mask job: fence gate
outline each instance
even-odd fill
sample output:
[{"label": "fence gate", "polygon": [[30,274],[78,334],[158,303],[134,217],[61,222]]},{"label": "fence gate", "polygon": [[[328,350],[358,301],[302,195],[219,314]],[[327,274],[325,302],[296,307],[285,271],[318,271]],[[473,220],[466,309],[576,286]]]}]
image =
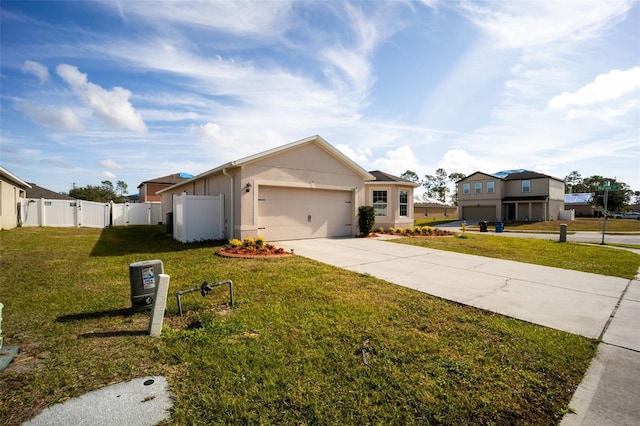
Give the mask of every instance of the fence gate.
[{"label": "fence gate", "polygon": [[190,195],[184,194],[173,196],[173,228],[174,238],[179,241],[184,243],[205,240],[214,240],[224,238],[224,195],[212,196],[202,196]]},{"label": "fence gate", "polygon": [[161,203],[144,202],[146,203],[130,203],[118,204],[112,203],[112,214],[113,226],[142,225],[147,225],[158,224],[162,222],[161,217]]}]

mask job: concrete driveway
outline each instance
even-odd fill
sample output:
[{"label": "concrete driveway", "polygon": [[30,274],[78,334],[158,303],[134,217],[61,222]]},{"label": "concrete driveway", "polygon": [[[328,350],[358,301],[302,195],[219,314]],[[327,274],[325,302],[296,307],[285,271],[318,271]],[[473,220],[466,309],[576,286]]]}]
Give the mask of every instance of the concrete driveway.
[{"label": "concrete driveway", "polygon": [[[630,280],[587,273],[430,249],[387,242],[380,239],[345,238],[341,239],[316,239],[279,242],[279,246],[293,250],[297,254],[352,271],[369,274],[396,284],[450,300],[506,315],[515,318],[592,338],[600,338],[610,318],[628,285]],[[636,346],[640,349],[640,336]]]},{"label": "concrete driveway", "polygon": [[576,391],[569,405],[575,412],[565,415],[560,426],[591,426],[640,425],[640,347],[640,277],[630,280],[580,272],[391,243],[378,239],[346,238],[303,240],[278,242],[279,246],[294,250],[296,254],[359,273],[367,273],[390,282],[443,298],[495,312],[526,321],[600,340],[599,350],[582,382]]}]

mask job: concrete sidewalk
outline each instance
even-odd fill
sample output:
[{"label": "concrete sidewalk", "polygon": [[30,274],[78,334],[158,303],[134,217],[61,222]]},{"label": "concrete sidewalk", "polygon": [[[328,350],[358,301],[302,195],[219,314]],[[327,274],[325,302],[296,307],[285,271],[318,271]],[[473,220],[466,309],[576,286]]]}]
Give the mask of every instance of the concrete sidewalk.
[{"label": "concrete sidewalk", "polygon": [[379,239],[345,238],[283,241],[277,244],[286,249],[294,249],[296,254],[359,273],[367,273],[387,281],[446,299],[488,310],[533,323],[601,340],[598,354],[569,405],[577,411],[564,417],[562,425],[640,425],[640,360],[640,283],[638,275],[632,280],[443,251],[386,242]]}]

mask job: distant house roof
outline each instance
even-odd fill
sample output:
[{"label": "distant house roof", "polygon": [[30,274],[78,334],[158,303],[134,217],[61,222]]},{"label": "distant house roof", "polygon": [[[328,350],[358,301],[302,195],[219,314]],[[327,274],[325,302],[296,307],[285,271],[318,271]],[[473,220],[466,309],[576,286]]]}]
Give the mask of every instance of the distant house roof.
[{"label": "distant house roof", "polygon": [[368,181],[371,182],[396,182],[410,184],[414,186],[420,186],[420,184],[414,182],[400,177],[396,176],[377,170],[373,171],[369,171],[369,175],[370,174],[375,177],[375,181]]},{"label": "distant house roof", "polygon": [[548,178],[563,182],[565,180],[548,175],[524,169],[515,169],[511,170],[507,170],[494,173],[493,176],[497,177],[505,181],[514,180],[539,179],[537,178]]},{"label": "distant house roof", "polygon": [[71,200],[75,199],[65,194],[58,193],[45,188],[41,187],[34,183],[28,183],[32,187],[26,189],[26,198],[41,199],[54,199]]},{"label": "distant house roof", "polygon": [[575,193],[571,194],[565,194],[564,200],[565,204],[589,204],[592,202],[593,194],[591,193]]},{"label": "distant house roof", "polygon": [[418,203],[414,202],[414,207],[417,208],[457,208],[456,206],[435,202],[430,202]]},{"label": "distant house roof", "polygon": [[136,188],[141,188],[144,184],[150,183],[167,184],[173,185],[184,181],[190,179],[194,177],[193,175],[187,173],[181,172],[182,173],[177,173],[165,176],[144,181]]}]

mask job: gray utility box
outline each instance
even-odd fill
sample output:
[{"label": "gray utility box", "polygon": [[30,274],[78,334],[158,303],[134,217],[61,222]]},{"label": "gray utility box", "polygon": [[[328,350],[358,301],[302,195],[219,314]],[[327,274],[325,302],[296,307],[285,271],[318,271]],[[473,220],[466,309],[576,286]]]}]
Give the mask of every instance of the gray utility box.
[{"label": "gray utility box", "polygon": [[129,265],[131,292],[132,309],[139,310],[151,309],[159,280],[159,275],[164,273],[162,260],[150,260],[133,263]]}]

